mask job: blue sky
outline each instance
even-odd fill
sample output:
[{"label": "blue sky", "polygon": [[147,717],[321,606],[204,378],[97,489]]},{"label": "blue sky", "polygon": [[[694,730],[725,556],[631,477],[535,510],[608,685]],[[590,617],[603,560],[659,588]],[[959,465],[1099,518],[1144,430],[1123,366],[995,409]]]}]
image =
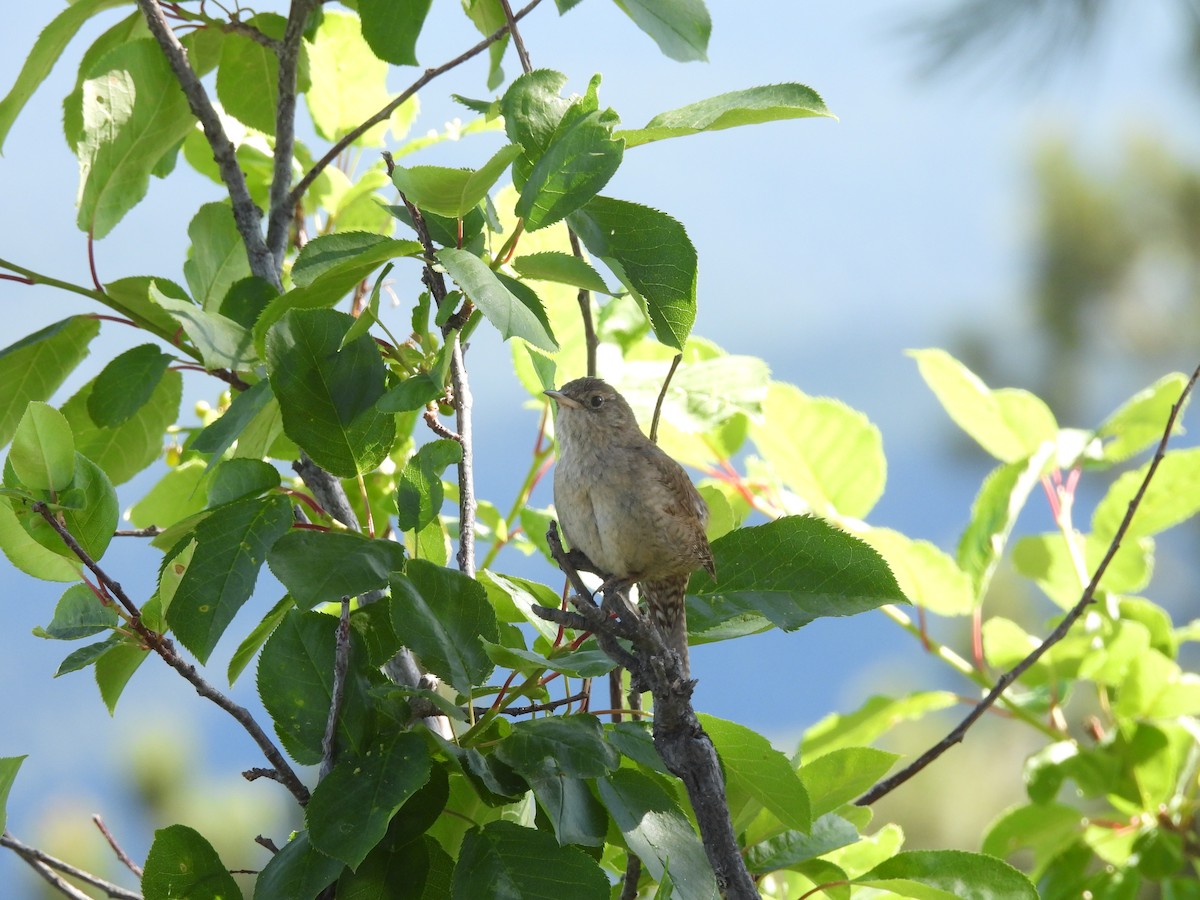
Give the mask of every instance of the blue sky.
[{"label": "blue sky", "polygon": [[[602,71],[601,97],[633,128],[662,111],[731,89],[784,81],[802,81],[820,92],[839,120],[802,120],[671,141],[633,150],[606,192],[663,209],[684,222],[700,254],[700,314],[695,329],[732,352],[763,356],[776,377],[859,408],[881,427],[889,460],[889,489],[871,520],[951,548],[988,463],[951,453],[947,424],[903,349],[948,344],[964,326],[985,328],[1018,359],[1034,328],[1019,300],[1033,231],[1028,162],[1038,133],[1057,132],[1098,160],[1115,158],[1124,136],[1137,129],[1167,133],[1181,154],[1197,150],[1196,97],[1182,88],[1165,3],[1126,16],[1093,58],[1037,83],[1014,84],[979,70],[930,82],[914,78],[915,54],[895,26],[928,3],[870,0],[854,3],[714,0],[710,63],[681,65],[667,60],[610,2],[589,0],[561,19],[548,0],[523,29],[535,66],[567,71],[574,91]],[[30,835],[43,811],[81,792],[120,823],[117,778],[128,733],[149,721],[185,723],[215,768],[234,773],[259,762],[251,744],[152,659],[138,674],[110,720],[87,673],[50,679],[65,649],[30,636],[31,627],[47,622],[62,587],[29,580],[0,561],[5,626],[0,631],[0,755],[30,754],[10,803],[9,825],[19,835]],[[908,684],[925,672],[918,646],[876,614],[695,650],[698,707],[783,739],[835,709],[849,710],[884,671]],[[59,109],[84,46],[120,12],[87,29],[17,121],[0,160],[0,196],[6,201],[0,256],[66,280],[88,283],[85,238],[73,225],[77,167],[61,136]],[[180,280],[189,218],[201,202],[220,198],[217,187],[181,168],[96,247],[102,280],[147,273]],[[481,493],[506,503],[521,479],[537,422],[514,379],[476,377],[477,440],[496,452],[479,474]],[[72,295],[0,281],[0,346],[83,308]],[[0,47],[0,93],[7,90],[37,33],[58,7],[18,3],[7,12]],[[423,66],[437,64],[477,40],[452,3],[438,3],[417,50]],[[436,82],[423,94],[422,131],[463,112],[441,100],[451,92],[483,96],[483,66],[478,60]],[[135,596],[148,594],[158,559],[143,548],[118,541],[105,564]],[[476,373],[506,372],[508,352],[481,332],[470,355]],[[441,148],[421,161],[456,165],[485,158],[483,144]],[[135,331],[107,326],[93,352],[107,355],[142,342]],[[194,378],[185,383],[185,405],[213,398],[219,385]],[[128,821],[130,849],[140,856],[149,842],[144,822]],[[1111,408],[1143,385],[1131,375],[1101,406]],[[11,884],[20,865],[11,854],[0,854],[0,884]],[[144,475],[121,492],[126,506],[154,480]],[[233,691],[242,702],[255,703],[249,675]],[[86,362],[61,399],[99,369]],[[1191,367],[1191,360],[1164,360],[1161,372]],[[230,632],[249,630],[255,613],[247,612]],[[392,77],[397,90],[415,76],[406,70]],[[276,598],[266,591],[255,600],[263,610]],[[219,653],[213,680],[223,679]]]}]

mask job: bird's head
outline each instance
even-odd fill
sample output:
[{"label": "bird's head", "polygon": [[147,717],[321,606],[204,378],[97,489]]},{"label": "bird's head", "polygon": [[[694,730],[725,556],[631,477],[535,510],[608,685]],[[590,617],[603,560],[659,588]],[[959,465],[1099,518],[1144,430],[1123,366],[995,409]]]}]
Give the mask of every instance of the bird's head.
[{"label": "bird's head", "polygon": [[593,439],[602,439],[607,434],[619,433],[630,428],[641,433],[635,417],[627,401],[611,386],[599,378],[585,377],[570,381],[558,390],[548,390],[543,392],[556,401],[559,412],[559,427],[560,437],[577,433],[586,433]]}]

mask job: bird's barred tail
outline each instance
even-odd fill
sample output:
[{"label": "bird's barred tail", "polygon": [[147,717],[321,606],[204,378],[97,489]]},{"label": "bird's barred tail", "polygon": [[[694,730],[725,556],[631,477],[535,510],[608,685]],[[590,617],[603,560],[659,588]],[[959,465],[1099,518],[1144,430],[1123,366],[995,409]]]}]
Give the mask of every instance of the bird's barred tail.
[{"label": "bird's barred tail", "polygon": [[639,593],[646,601],[652,619],[663,635],[667,645],[676,651],[681,658],[684,677],[690,679],[690,670],[688,649],[685,600],[688,576],[639,582]]}]

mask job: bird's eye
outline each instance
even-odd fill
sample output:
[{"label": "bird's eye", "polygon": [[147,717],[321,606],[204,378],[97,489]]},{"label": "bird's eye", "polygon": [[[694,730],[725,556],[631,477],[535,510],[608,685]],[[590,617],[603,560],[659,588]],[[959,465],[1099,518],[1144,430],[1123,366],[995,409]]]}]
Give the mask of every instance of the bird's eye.
[{"label": "bird's eye", "polygon": [[598,394],[592,394],[588,400],[589,406],[593,409],[598,409],[604,404],[604,397]]}]

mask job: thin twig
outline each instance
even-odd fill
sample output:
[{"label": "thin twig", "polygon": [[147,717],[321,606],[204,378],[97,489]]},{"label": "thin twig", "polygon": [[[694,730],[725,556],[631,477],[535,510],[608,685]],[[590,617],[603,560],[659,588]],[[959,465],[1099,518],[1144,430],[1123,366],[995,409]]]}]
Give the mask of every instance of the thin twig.
[{"label": "thin twig", "polygon": [[[477,55],[508,33],[509,27],[507,23],[496,31],[456,57],[437,67],[428,69],[415,81],[376,113],[338,140],[329,150],[298,182],[289,195],[289,204],[294,206],[324,169],[338,158],[341,153],[370,128],[388,119],[392,112],[435,78],[453,69]],[[538,6],[541,0],[533,0],[514,15],[516,21],[521,20]]]},{"label": "thin twig", "polygon": [[99,814],[93,814],[92,820],[107,841],[119,860],[135,875],[141,880],[144,871],[141,866],[137,865],[118,843],[115,837],[108,828]]},{"label": "thin twig", "polygon": [[163,530],[157,526],[149,526],[142,529],[119,529],[113,532],[115,537],[147,537],[151,538],[163,533]]},{"label": "thin twig", "polygon": [[307,804],[310,795],[281,752],[248,711],[208,683],[192,665],[179,656],[171,642],[142,623],[140,610],[120,585],[98,565],[59,521],[44,503],[39,501],[31,506],[56,531],[70,550],[96,577],[99,581],[122,605],[130,616],[130,625],[152,650],[189,682],[199,695],[211,701],[232,716],[252,738],[278,773],[279,779],[301,805]]},{"label": "thin twig", "polygon": [[9,831],[5,830],[0,836],[0,846],[7,847],[15,852],[47,881],[62,893],[77,900],[93,900],[88,896],[55,874],[55,870],[105,892],[107,896],[116,900],[142,900],[141,895],[106,880],[54,857],[15,838]]},{"label": "thin twig", "polygon": [[659,394],[657,398],[650,430],[649,437],[652,443],[657,443],[657,432],[663,404],[669,388],[670,383],[683,357],[683,353],[678,353],[674,357]]},{"label": "thin twig", "polygon": [[275,855],[280,852],[278,847],[270,838],[263,835],[257,835],[254,839],[254,841]]},{"label": "thin twig", "polygon": [[516,26],[516,20],[513,14],[509,0],[500,0],[510,34],[513,40],[523,72],[528,75],[532,70],[532,66],[529,55],[519,31]]},{"label": "thin twig", "polygon": [[638,884],[641,873],[641,862],[639,857],[630,851],[627,857],[627,862],[620,900],[636,900],[638,892]]},{"label": "thin twig", "polygon": [[955,744],[961,742],[969,729],[999,698],[1009,686],[1067,634],[1075,622],[1093,602],[1098,586],[1121,543],[1163,458],[1180,411],[1200,376],[1199,365],[1170,410],[1162,437],[1139,488],[1129,503],[1125,515],[1111,540],[1108,548],[1077,603],[1038,647],[998,679],[995,685],[979,703],[954,729],[912,763],[894,775],[882,780],[854,802],[863,807],[873,803],[906,782],[939,757]]},{"label": "thin twig", "polygon": [[319,778],[323,779],[328,776],[335,764],[337,753],[336,740],[337,730],[345,692],[346,677],[349,665],[350,635],[349,615],[350,611],[350,598],[344,595],[341,600],[341,611],[336,636],[336,647],[330,708],[326,728],[322,742],[322,759]]},{"label": "thin twig", "polygon": [[236,158],[236,149],[226,133],[220,118],[199,78],[190,66],[187,53],[168,23],[158,0],[136,0],[147,22],[149,29],[159,44],[187,99],[192,112],[200,122],[231,200],[235,222],[247,251],[252,273],[267,280],[278,289],[282,289],[280,274],[261,234],[260,225],[261,214],[250,195],[245,178]]},{"label": "thin twig", "polygon": [[[586,375],[590,377],[597,377],[597,356],[598,340],[594,325],[591,308],[591,291],[580,288],[577,298],[584,327],[587,367]],[[583,261],[584,257],[580,241],[574,230],[568,227],[568,235],[573,254],[577,258]]]}]

